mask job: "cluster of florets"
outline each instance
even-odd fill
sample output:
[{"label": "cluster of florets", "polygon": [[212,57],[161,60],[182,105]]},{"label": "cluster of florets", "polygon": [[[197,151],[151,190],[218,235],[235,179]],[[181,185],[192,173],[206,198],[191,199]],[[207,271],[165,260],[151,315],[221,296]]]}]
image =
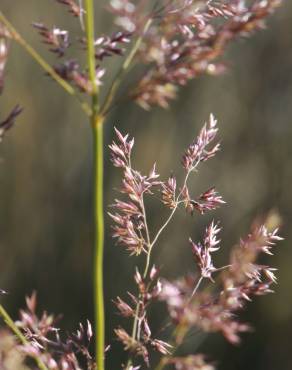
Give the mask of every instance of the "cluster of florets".
[{"label": "cluster of florets", "polygon": [[[253,296],[263,295],[271,292],[271,284],[276,282],[274,269],[256,262],[261,253],[271,253],[271,248],[280,238],[277,233],[277,228],[270,230],[264,225],[255,225],[248,236],[232,249],[228,265],[221,267],[215,267],[212,256],[214,252],[218,251],[221,243],[218,237],[221,228],[213,221],[206,229],[202,242],[196,242],[189,238],[190,245],[194,258],[196,272],[174,282],[159,279],[159,270],[155,267],[149,270],[152,249],[156,245],[160,235],[171,220],[177,208],[182,205],[190,215],[195,211],[201,213],[218,208],[224,202],[213,186],[193,200],[190,196],[188,180],[191,173],[198,170],[199,164],[215,156],[219,149],[219,144],[215,142],[218,130],[215,118],[211,115],[208,122],[203,127],[198,136],[189,146],[182,157],[182,164],[184,171],[184,178],[179,188],[177,179],[173,174],[167,181],[158,181],[158,175],[154,166],[149,175],[144,175],[133,169],[131,159],[134,142],[128,135],[124,136],[116,129],[117,140],[110,145],[113,165],[123,170],[123,177],[121,191],[127,198],[123,200],[116,200],[113,206],[115,213],[109,213],[115,223],[113,227],[113,237],[117,239],[117,243],[125,248],[133,255],[146,254],[144,274],[140,274],[137,268],[134,278],[138,288],[136,295],[129,292],[130,304],[118,297],[115,303],[121,315],[134,321],[132,335],[120,327],[114,331],[132,357],[142,357],[149,367],[149,350],[156,350],[161,353],[164,366],[171,365],[178,369],[212,370],[214,366],[207,363],[202,355],[191,355],[184,357],[172,357],[173,349],[182,344],[187,333],[194,327],[205,332],[220,332],[230,343],[237,344],[240,340],[240,333],[250,330],[250,326],[237,320],[237,314]],[[152,337],[150,327],[149,308],[157,300],[165,302],[174,328],[171,344]],[[147,211],[145,195],[153,196],[155,191],[160,193],[160,199],[170,210],[170,216],[162,225],[156,235],[152,236],[147,223]],[[203,280],[205,285],[217,282],[216,289],[202,290]],[[126,369],[134,369],[133,361],[129,360]]]},{"label": "cluster of florets", "polygon": [[254,0],[249,2],[244,0],[216,1],[194,1],[190,0],[157,2],[153,9],[149,9],[149,5],[142,0],[137,3],[129,0],[111,0],[111,11],[117,16],[116,23],[126,31],[145,33],[139,57],[148,66],[147,72],[130,95],[143,108],[148,109],[155,104],[167,108],[170,99],[176,98],[177,87],[184,85],[190,80],[202,74],[218,75],[224,72],[226,68],[224,63],[220,59],[229,43],[238,36],[247,36],[253,31],[264,27],[265,18],[280,4],[280,0]]},{"label": "cluster of florets", "polygon": [[[212,237],[217,233],[218,229],[214,231],[214,225],[210,226],[206,231],[203,245],[191,241],[191,246],[196,258],[198,269],[198,278],[189,276],[173,283],[163,282],[161,298],[167,303],[170,316],[179,328],[176,339],[180,343],[189,329],[194,326],[206,332],[221,332],[227,340],[234,344],[240,343],[239,333],[250,330],[248,325],[237,321],[236,313],[244,308],[247,302],[251,300],[253,296],[262,295],[272,292],[271,284],[277,282],[274,273],[275,269],[264,265],[256,264],[258,257],[261,252],[267,253],[276,241],[282,240],[277,234],[277,229],[269,232],[265,226],[254,226],[250,234],[236,246],[232,249],[229,264],[223,268],[214,268],[210,253],[212,244],[217,245],[218,241],[214,238],[212,243],[208,239],[208,235]],[[201,278],[213,279],[211,274],[221,271],[216,280],[221,288],[214,293],[196,290],[194,295],[194,288]]]},{"label": "cluster of florets", "polygon": [[[206,332],[220,332],[230,343],[237,344],[240,340],[240,334],[249,330],[249,325],[239,322],[237,315],[254,296],[262,295],[272,292],[271,285],[276,282],[275,269],[256,262],[262,253],[269,254],[276,241],[282,240],[277,233],[277,228],[270,228],[265,224],[253,226],[250,234],[231,250],[229,263],[222,267],[215,267],[212,254],[219,250],[221,242],[217,237],[221,229],[214,221],[206,228],[202,241],[196,242],[189,238],[190,252],[194,259],[194,272],[174,282],[161,279],[159,270],[152,262],[152,249],[157,246],[160,236],[172,220],[177,209],[182,206],[189,215],[215,210],[225,202],[213,186],[197,196],[192,196],[188,181],[191,174],[197,172],[199,165],[215,156],[221,147],[215,140],[218,132],[216,119],[212,115],[182,156],[183,181],[173,174],[165,181],[161,181],[154,165],[146,176],[132,167],[132,153],[135,140],[115,129],[117,139],[110,146],[112,164],[124,171],[120,191],[125,199],[116,199],[109,214],[114,222],[112,230],[118,245],[123,247],[132,255],[145,257],[145,263],[142,274],[137,267],[134,276],[136,292],[128,294],[128,302],[118,296],[114,302],[120,314],[133,321],[131,334],[121,326],[114,331],[118,339],[129,353],[129,359],[124,368],[128,370],[138,370],[141,366],[135,363],[138,356],[149,368],[152,350],[161,354],[160,367],[171,366],[178,370],[213,370],[214,366],[206,361],[203,355],[174,356],[175,349],[183,344],[186,334],[194,327]],[[128,55],[143,63],[148,68],[129,95],[146,110],[155,105],[167,107],[170,99],[176,98],[176,89],[202,73],[219,74],[226,69],[220,58],[228,45],[235,37],[249,35],[252,31],[263,27],[265,18],[279,5],[280,0],[230,0],[204,1],[186,0],[157,2],[152,9],[146,1],[110,0],[109,10],[116,15],[116,25],[123,29],[110,36],[100,36],[94,42],[96,66],[95,85],[101,85],[105,69],[103,64],[106,58],[125,55],[127,44],[132,43],[133,47]],[[39,359],[49,369],[78,370],[85,361],[88,370],[95,369],[96,365],[89,351],[92,334],[90,322],[86,326],[80,325],[78,331],[63,340],[55,326],[55,318],[45,313],[39,318],[36,313],[36,296],[32,295],[27,301],[27,309],[20,312],[20,320],[15,323],[24,339],[23,344],[17,347],[21,367],[25,356]],[[81,67],[77,60],[63,59],[54,69],[59,76],[78,88],[80,92],[92,95],[96,87],[89,78],[86,69]],[[58,58],[64,58],[68,48],[72,45],[68,31],[55,27],[51,29],[42,23],[35,23],[34,27],[39,31],[43,41]],[[166,305],[173,328],[171,343],[152,335],[150,309],[156,301],[163,301]],[[150,231],[148,223],[147,197],[151,197],[158,192],[160,201],[169,209],[169,216],[157,229],[156,234]],[[3,87],[3,77],[10,35],[0,23],[0,93]],[[80,20],[81,27],[84,31],[82,2],[71,0],[56,0],[68,8],[69,12]],[[0,140],[13,124],[21,110],[17,105],[5,120],[0,121]],[[15,348],[14,340],[7,336],[7,353]],[[203,290],[202,285],[217,283],[216,289]],[[89,47],[83,37],[77,40],[83,48]],[[127,63],[122,65],[122,72],[127,69]],[[110,89],[109,93],[111,105],[112,101]],[[105,108],[109,108],[105,99]]]},{"label": "cluster of florets", "polygon": [[86,363],[88,370],[92,370],[96,368],[95,362],[90,353],[89,348],[93,334],[91,325],[88,320],[85,327],[81,322],[77,331],[63,340],[59,329],[55,326],[58,319],[52,315],[48,315],[45,311],[39,318],[36,312],[36,296],[34,292],[31,297],[26,297],[27,309],[20,311],[20,319],[15,323],[24,335],[25,339],[25,343],[16,347],[19,353],[23,356],[27,356],[40,359],[47,369],[57,369],[76,370],[81,368],[81,363]]},{"label": "cluster of florets", "polygon": [[212,222],[206,229],[204,239],[202,244],[193,242],[191,238],[189,239],[196,262],[199,269],[200,275],[204,278],[208,278],[213,281],[212,277],[212,273],[216,271],[216,269],[213,265],[211,253],[219,250],[219,246],[220,240],[217,239],[217,235],[220,231],[220,228]]},{"label": "cluster of florets", "polygon": [[[106,69],[104,58],[115,56],[123,56],[127,50],[127,45],[137,43],[136,60],[147,66],[142,78],[135,84],[135,88],[130,90],[129,97],[135,100],[141,107],[148,109],[155,105],[167,107],[170,100],[176,97],[177,87],[184,85],[190,80],[204,73],[215,75],[225,72],[225,65],[220,59],[228,44],[237,36],[245,36],[257,29],[263,28],[265,19],[279,4],[281,0],[255,0],[248,2],[244,0],[214,1],[199,1],[186,0],[174,2],[165,1],[157,2],[153,8],[145,1],[133,2],[129,0],[111,0],[108,7],[116,17],[115,22],[119,29],[110,36],[103,35],[96,38],[94,43],[96,62],[96,84],[101,86]],[[82,92],[91,95],[94,89],[88,79],[86,71],[76,59],[67,58],[59,65],[54,66],[55,71],[65,80],[74,85]],[[66,51],[73,43],[69,41],[69,31],[56,27],[50,28],[41,23],[35,23],[34,27],[38,29],[44,43],[49,45],[49,50],[56,54],[59,58],[66,57]],[[78,2],[71,0],[56,0],[66,6],[72,14],[80,20],[82,30],[84,30],[83,19],[84,11]],[[85,38],[81,37],[76,41],[87,49]]]},{"label": "cluster of florets", "polygon": [[121,193],[126,194],[128,198],[127,202],[116,199],[113,208],[116,213],[108,213],[115,222],[113,229],[113,237],[117,239],[118,244],[125,246],[132,254],[138,255],[142,252],[147,253],[149,247],[148,242],[148,237],[146,227],[144,200],[144,195],[152,193],[153,188],[159,186],[160,182],[157,179],[159,175],[157,174],[154,166],[148,175],[143,175],[132,168],[131,159],[131,154],[134,143],[134,140],[128,140],[128,135],[124,136],[115,128],[118,140],[118,142],[113,142],[110,146],[114,166],[122,168],[124,175],[121,189]]},{"label": "cluster of florets", "polygon": [[219,149],[218,143],[211,146],[217,132],[216,126],[217,122],[211,114],[208,124],[204,126],[196,140],[188,148],[182,159],[183,167],[186,169],[185,180],[177,192],[177,181],[173,174],[166,182],[158,181],[159,174],[156,171],[156,165],[153,166],[148,175],[143,175],[132,167],[131,156],[134,140],[128,140],[128,135],[124,136],[116,129],[115,129],[118,140],[110,145],[111,153],[111,158],[114,166],[119,167],[123,170],[123,176],[122,185],[120,191],[127,196],[128,200],[124,201],[116,199],[112,207],[116,213],[109,213],[113,220],[115,221],[113,237],[117,239],[118,244],[126,246],[129,251],[133,254],[138,255],[142,252],[147,253],[149,248],[149,237],[146,225],[146,219],[144,199],[145,195],[151,195],[155,191],[160,191],[161,201],[174,211],[180,204],[184,204],[186,210],[192,214],[194,210],[203,213],[208,210],[214,210],[224,202],[221,196],[216,192],[214,186],[194,199],[190,197],[187,181],[190,174],[195,171],[200,163],[214,156]]},{"label": "cluster of florets", "polygon": [[43,24],[41,23],[33,23],[33,27],[35,27],[39,32],[41,36],[44,43],[50,46],[50,51],[57,54],[58,57],[63,57],[67,48],[70,46],[69,39],[69,34],[67,30],[62,30],[54,26],[52,30],[51,30]]},{"label": "cluster of florets", "polygon": [[[55,72],[63,79],[77,87],[79,91],[88,95],[92,95],[94,88],[88,76],[85,66],[84,69],[77,59],[66,58],[67,49],[75,44],[80,50],[80,45],[83,49],[87,49],[86,40],[84,37],[79,37],[76,41],[76,43],[69,39],[70,34],[68,30],[62,29],[58,27],[48,27],[42,23],[33,23],[33,25],[40,33],[43,43],[49,46],[49,51],[57,55],[58,58],[65,58],[61,63],[54,65]],[[98,86],[102,84],[102,78],[105,73],[105,67],[101,65],[104,58],[115,55],[123,55],[125,49],[123,46],[129,43],[131,34],[128,32],[119,31],[110,36],[101,36],[96,39],[94,43],[96,63],[96,78],[95,82]],[[85,12],[80,4],[73,0],[57,0],[57,2],[66,6],[72,15],[79,19],[82,31],[84,31],[83,16]]]},{"label": "cluster of florets", "polygon": [[73,16],[81,18],[85,12],[81,5],[80,6],[81,2],[79,0],[79,4],[75,3],[77,2],[73,0],[58,0],[56,1],[67,6],[69,10],[70,13],[74,15]]},{"label": "cluster of florets", "polygon": [[[115,23],[121,29],[110,36],[104,35],[97,37],[94,43],[96,64],[96,72],[94,86],[88,75],[86,68],[76,59],[66,58],[66,51],[73,43],[69,39],[69,32],[63,28],[55,27],[51,28],[42,23],[34,23],[33,26],[39,31],[43,42],[49,46],[49,50],[61,58],[65,58],[61,63],[53,66],[56,73],[63,79],[73,85],[79,92],[93,95],[96,86],[102,85],[102,80],[107,68],[103,63],[107,57],[122,56],[127,53],[127,45],[132,44],[132,48],[128,55],[145,65],[147,69],[142,78],[136,82],[134,89],[130,89],[129,97],[137,102],[141,107],[148,109],[156,105],[167,107],[170,100],[175,98],[178,87],[184,85],[190,80],[204,73],[215,75],[225,72],[225,65],[220,59],[229,43],[236,37],[249,35],[252,31],[263,28],[265,20],[281,2],[281,0],[230,0],[208,1],[181,0],[176,2],[164,0],[157,2],[153,8],[146,2],[142,0],[135,2],[128,0],[111,0],[108,9],[116,16]],[[4,26],[0,23],[0,93],[3,88],[3,81],[4,69],[7,57],[9,33]],[[68,8],[70,13],[80,21],[81,28],[84,32],[84,24],[83,17],[85,12],[81,3],[74,0],[55,0]],[[80,37],[76,43],[87,49],[85,37]],[[110,101],[105,101],[106,113],[111,106],[113,98],[109,91]],[[205,209],[198,205],[197,209],[203,213]],[[123,63],[120,71],[125,72]],[[189,210],[195,207],[189,203]]]},{"label": "cluster of florets", "polygon": [[149,350],[151,349],[165,355],[169,354],[172,346],[161,340],[153,337],[147,318],[147,309],[159,296],[161,292],[161,283],[158,277],[159,271],[154,265],[150,272],[148,281],[142,277],[137,268],[134,278],[138,288],[138,296],[128,293],[131,303],[130,305],[128,304],[119,297],[114,302],[120,313],[123,317],[132,318],[137,318],[137,335],[135,339],[130,335],[121,327],[115,330],[118,339],[123,343],[125,350],[137,356],[141,356],[147,365],[149,366]]}]

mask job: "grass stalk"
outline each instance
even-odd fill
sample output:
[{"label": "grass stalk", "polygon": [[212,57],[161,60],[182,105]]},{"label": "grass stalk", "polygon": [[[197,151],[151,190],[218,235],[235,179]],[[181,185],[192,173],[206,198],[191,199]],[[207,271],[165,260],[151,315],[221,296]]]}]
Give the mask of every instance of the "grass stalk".
[{"label": "grass stalk", "polygon": [[104,208],[103,203],[104,199],[103,190],[103,167],[104,163],[103,156],[103,127],[104,119],[99,116],[99,90],[96,81],[96,68],[94,43],[95,37],[94,24],[94,0],[85,0],[86,37],[87,41],[87,56],[88,72],[92,87],[91,115],[90,120],[93,138],[93,178],[94,218],[94,259],[93,263],[94,277],[94,296],[95,318],[95,330],[96,346],[95,350],[97,366],[97,370],[104,370],[105,326],[104,301],[103,280],[103,265],[104,243]]},{"label": "grass stalk", "polygon": [[94,196],[94,276],[94,293],[95,315],[96,352],[97,368],[99,370],[104,370],[104,351],[105,345],[104,332],[105,323],[104,304],[103,281],[103,264],[104,242],[104,227],[103,186],[103,119],[98,119],[92,128],[93,136],[93,152],[94,190],[93,188]]}]

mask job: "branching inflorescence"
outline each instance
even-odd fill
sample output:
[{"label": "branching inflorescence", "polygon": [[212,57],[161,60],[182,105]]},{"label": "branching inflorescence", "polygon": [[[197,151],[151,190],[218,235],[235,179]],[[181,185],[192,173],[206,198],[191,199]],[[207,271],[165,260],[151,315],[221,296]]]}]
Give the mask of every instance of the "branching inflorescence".
[{"label": "branching inflorescence", "polygon": [[[36,295],[34,292],[31,296],[26,298],[27,309],[20,311],[20,319],[15,323],[15,327],[19,329],[23,334],[23,339],[22,344],[17,346],[18,352],[21,356],[26,356],[38,359],[38,364],[41,369],[50,369],[55,370],[62,369],[76,370],[81,368],[81,364],[85,362],[87,370],[92,370],[96,368],[95,362],[90,353],[89,348],[93,334],[90,322],[88,320],[85,326],[80,323],[78,329],[75,333],[69,334],[64,337],[56,326],[56,324],[59,319],[45,312],[39,317],[36,312]],[[5,353],[1,353],[4,359]],[[9,370],[13,368],[8,366]],[[15,370],[21,369],[17,367]]]},{"label": "branching inflorescence", "polygon": [[239,36],[248,36],[252,31],[263,28],[265,18],[280,4],[280,0],[263,0],[247,1],[241,0],[219,1],[188,1],[190,0],[156,2],[156,6],[146,15],[141,11],[146,3],[142,0],[136,5],[133,1],[123,0],[111,0],[111,9],[117,16],[116,23],[126,31],[131,32],[142,30],[146,19],[150,17],[153,21],[144,38],[138,57],[146,66],[147,70],[135,89],[130,93],[132,98],[143,108],[148,109],[155,104],[166,108],[170,100],[176,97],[178,87],[184,85],[190,80],[202,74],[218,75],[225,71],[225,64],[220,59],[230,42]]},{"label": "branching inflorescence", "polygon": [[[183,85],[202,74],[218,75],[226,71],[226,65],[221,58],[230,42],[237,37],[246,37],[255,30],[264,28],[266,19],[280,4],[282,0],[255,0],[249,1],[239,0],[203,1],[186,0],[172,1],[167,0],[157,1],[152,4],[141,0],[135,3],[129,0],[111,0],[108,8],[115,16],[115,24],[121,29],[110,36],[102,35],[94,39],[95,61],[95,76],[94,85],[86,68],[76,59],[68,58],[66,52],[73,45],[87,49],[87,40],[84,36],[71,41],[69,31],[58,27],[51,28],[42,23],[32,23],[39,32],[42,40],[57,57],[63,59],[51,68],[21,37],[2,15],[0,21],[0,93],[3,89],[4,69],[7,59],[9,39],[14,39],[22,44],[46,71],[69,93],[77,97],[86,114],[91,114],[89,106],[77,94],[84,93],[91,96],[95,93],[95,85],[101,86],[106,72],[105,60],[109,57],[127,55],[119,73],[114,79],[100,110],[101,116],[106,115],[111,108],[123,76],[133,61],[143,65],[146,70],[135,83],[135,87],[129,89],[126,95],[145,109],[149,109],[153,106],[168,107],[170,100],[176,97],[178,87]],[[85,11],[82,7],[82,1],[68,0],[55,0],[67,8],[72,15],[80,20],[82,30],[84,29],[83,18]]]},{"label": "branching inflorescence", "polygon": [[[196,211],[200,214],[215,209],[225,202],[213,187],[194,199],[190,195],[188,180],[190,175],[198,169],[199,164],[213,157],[219,151],[219,144],[215,142],[217,131],[217,122],[212,114],[208,123],[204,125],[198,136],[188,148],[182,158],[182,164],[185,172],[184,179],[180,188],[173,174],[166,182],[159,181],[155,164],[148,175],[143,175],[132,167],[131,157],[134,141],[123,135],[116,129],[117,140],[110,145],[113,165],[123,170],[121,193],[126,195],[126,200],[116,200],[113,206],[115,213],[109,213],[114,222],[113,235],[119,245],[124,247],[133,255],[146,254],[144,272],[140,273],[137,268],[134,278],[138,287],[136,295],[128,292],[130,304],[118,297],[115,303],[121,315],[133,320],[132,334],[127,333],[122,327],[115,330],[117,336],[131,356],[141,356],[149,367],[149,350],[161,352],[163,367],[170,363],[177,369],[212,369],[214,365],[207,365],[203,357],[199,355],[182,358],[171,356],[175,349],[182,344],[187,333],[194,327],[206,332],[221,332],[228,341],[234,344],[239,343],[239,333],[249,330],[249,326],[237,320],[237,314],[253,296],[266,294],[272,291],[270,287],[276,280],[273,268],[257,264],[257,258],[262,253],[269,253],[275,242],[282,239],[277,235],[277,229],[270,230],[264,225],[254,225],[249,235],[231,250],[229,265],[215,268],[212,258],[212,253],[220,249],[220,241],[217,236],[221,229],[214,221],[206,228],[202,242],[195,242],[189,239],[196,269],[195,273],[175,282],[161,281],[159,269],[152,264],[151,255],[153,248],[158,242],[159,236],[170,222],[179,206],[183,206],[191,216]],[[165,301],[174,327],[174,332],[171,344],[152,337],[148,318],[149,306],[158,300]],[[145,198],[153,196],[155,191],[160,193],[162,202],[170,209],[170,215],[154,234],[148,228]],[[212,283],[216,289],[206,291],[199,289],[204,278]],[[134,360],[130,359],[124,368],[132,370]]]},{"label": "branching inflorescence", "polygon": [[[80,22],[81,36],[73,40],[69,31],[61,27],[50,27],[42,23],[33,23],[33,27],[39,32],[42,41],[58,60],[51,66],[29,45],[0,11],[0,94],[4,86],[4,75],[10,40],[18,42],[51,77],[68,93],[76,98],[89,119],[93,129],[94,155],[94,273],[96,358],[90,354],[89,348],[93,334],[89,322],[75,333],[64,338],[55,326],[55,318],[45,313],[39,318],[36,313],[36,295],[27,298],[27,309],[20,312],[20,321],[14,322],[0,304],[0,314],[19,341],[4,332],[0,332],[0,365],[12,356],[18,369],[28,370],[24,358],[30,356],[41,370],[78,370],[82,368],[104,370],[103,255],[103,125],[108,112],[120,102],[118,92],[125,76],[135,63],[141,68],[132,87],[122,94],[147,110],[155,106],[166,108],[176,96],[179,88],[202,74],[217,75],[227,70],[223,55],[229,44],[237,38],[249,36],[253,31],[264,28],[266,19],[280,4],[281,0],[170,0],[152,1],[110,0],[107,8],[115,17],[116,30],[110,35],[94,35],[94,8],[92,0],[55,0]],[[172,282],[162,279],[160,269],[153,263],[152,250],[158,246],[161,234],[173,220],[176,211],[182,207],[190,217],[215,210],[225,203],[213,186],[194,196],[189,184],[189,177],[198,171],[200,165],[215,156],[221,147],[216,140],[218,130],[216,118],[211,116],[181,158],[183,173],[182,181],[173,175],[162,182],[154,164],[148,174],[143,174],[133,167],[132,158],[134,141],[115,128],[116,140],[110,145],[112,164],[123,171],[121,189],[122,199],[116,199],[109,212],[113,221],[112,234],[117,244],[139,259],[140,269],[136,268],[134,276],[136,290],[125,298],[117,297],[114,303],[121,315],[131,321],[133,329],[129,332],[121,326],[115,329],[116,336],[128,353],[128,361],[121,366],[127,370],[139,370],[143,365],[160,370],[167,366],[179,370],[212,370],[216,367],[201,354],[192,354],[182,357],[177,353],[193,328],[207,333],[220,332],[230,343],[239,344],[241,333],[249,330],[250,326],[237,320],[238,314],[254,296],[271,293],[271,284],[276,282],[275,269],[257,262],[261,254],[271,254],[271,249],[280,238],[277,233],[277,225],[271,226],[269,221],[254,224],[248,236],[231,249],[228,264],[217,268],[212,254],[220,249],[221,242],[217,237],[222,228],[214,220],[207,226],[202,241],[197,242],[190,238],[185,239],[194,262],[194,272]],[[153,334],[149,308],[157,302],[165,304],[174,332],[167,340]],[[170,214],[155,230],[149,229],[147,197],[158,196]],[[120,58],[120,68],[101,102],[99,91],[103,86],[103,79],[107,69],[106,60],[115,57]],[[0,141],[13,125],[22,108],[17,105],[6,118],[0,119]],[[74,48],[87,54],[87,65],[68,55],[68,50]],[[160,358],[156,367],[151,357],[152,352],[157,352]],[[6,294],[5,290],[0,290],[0,295]],[[209,287],[203,290],[203,283]]]}]

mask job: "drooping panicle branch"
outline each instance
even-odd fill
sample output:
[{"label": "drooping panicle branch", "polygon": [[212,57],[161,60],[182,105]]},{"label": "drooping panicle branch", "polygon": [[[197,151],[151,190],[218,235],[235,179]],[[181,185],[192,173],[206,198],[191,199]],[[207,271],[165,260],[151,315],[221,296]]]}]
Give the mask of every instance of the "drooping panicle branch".
[{"label": "drooping panicle branch", "polygon": [[[266,19],[280,4],[281,0],[255,0],[251,1],[237,0],[234,1],[201,1],[178,1],[173,2],[163,1],[161,5],[153,15],[155,21],[150,29],[139,54],[140,59],[147,67],[147,72],[131,92],[131,96],[143,109],[149,109],[153,106],[158,105],[164,108],[168,107],[170,100],[176,98],[178,87],[186,85],[190,80],[203,74],[216,75],[224,73],[227,65],[221,59],[230,42],[239,37],[246,37],[256,30],[263,29]],[[141,15],[135,18],[140,8],[127,1],[131,9],[131,14],[125,15],[120,14],[118,18],[120,24],[124,20],[126,25],[134,29],[136,27],[135,19],[139,20]]]}]

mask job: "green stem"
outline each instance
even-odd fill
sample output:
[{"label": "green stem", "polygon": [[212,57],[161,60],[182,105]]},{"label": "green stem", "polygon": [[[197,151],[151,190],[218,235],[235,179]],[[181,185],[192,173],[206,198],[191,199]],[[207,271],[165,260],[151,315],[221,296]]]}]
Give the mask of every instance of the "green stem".
[{"label": "green stem", "polygon": [[[12,319],[2,305],[0,305],[0,314],[7,325],[13,332],[18,338],[23,345],[31,346],[29,342],[17,327]],[[37,356],[31,354],[30,356],[34,359],[38,366],[40,370],[48,370],[48,369],[41,359]]]},{"label": "green stem", "polygon": [[96,81],[96,67],[94,41],[94,0],[85,0],[86,22],[87,58],[89,79],[92,85],[91,117],[90,122],[92,127],[93,141],[93,180],[94,187],[93,191],[94,203],[94,291],[95,320],[96,354],[97,370],[104,370],[105,329],[104,301],[103,282],[103,267],[104,235],[103,182],[103,126],[104,120],[99,113],[99,90]]},{"label": "green stem", "polygon": [[55,71],[41,56],[18,32],[0,10],[0,22],[2,22],[10,33],[12,39],[13,39],[23,47],[27,52],[46,72],[70,95],[75,97],[81,105],[82,109],[88,115],[92,114],[90,108],[86,102],[80,99],[80,98],[76,93],[75,89],[66,81],[59,76]]},{"label": "green stem", "polygon": [[95,322],[96,344],[96,350],[97,370],[104,370],[104,328],[105,324],[104,305],[103,282],[103,262],[104,240],[104,220],[103,197],[103,120],[98,120],[93,128],[93,141],[94,161],[93,165],[94,169],[94,221],[95,228],[94,245],[94,289],[95,311]]},{"label": "green stem", "polygon": [[96,83],[96,71],[95,52],[94,41],[95,43],[94,18],[94,0],[85,0],[86,20],[86,29],[87,49],[87,53],[88,71],[90,80],[92,84],[92,92],[93,104],[95,109],[92,113],[97,115],[98,103],[98,87]]}]

